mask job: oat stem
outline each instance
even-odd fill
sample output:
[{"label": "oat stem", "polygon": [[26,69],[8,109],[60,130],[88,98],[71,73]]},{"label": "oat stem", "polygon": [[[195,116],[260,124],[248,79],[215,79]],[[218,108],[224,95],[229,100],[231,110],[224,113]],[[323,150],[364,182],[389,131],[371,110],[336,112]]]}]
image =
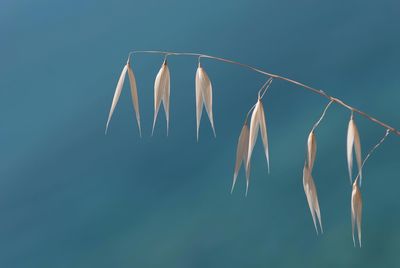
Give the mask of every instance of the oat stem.
[{"label": "oat stem", "polygon": [[[367,155],[363,161],[359,172],[355,180],[356,182],[354,183],[357,183],[360,176],[360,172],[363,168],[366,162],[372,154],[385,140],[390,133],[391,131],[388,129],[387,129],[385,134],[381,140],[373,147],[372,148]],[[361,181],[360,183],[360,188],[361,186]]]},{"label": "oat stem", "polygon": [[314,124],[312,129],[311,132],[313,132],[318,126],[324,117],[326,113],[326,112],[330,106],[333,102],[332,99],[326,106],[323,112],[318,121]]},{"label": "oat stem", "polygon": [[381,121],[358,109],[347,104],[343,101],[335,97],[329,95],[322,90],[314,88],[305,84],[299,82],[286,77],[270,73],[249,65],[231,60],[219,57],[212,56],[204,54],[187,52],[171,52],[167,51],[147,50],[137,50],[129,52],[128,57],[128,61],[132,54],[146,53],[155,54],[163,54],[165,58],[170,55],[177,56],[191,56],[198,57],[198,62],[202,58],[214,59],[215,60],[227,63],[240,66],[251,70],[258,73],[265,75],[271,78],[279,79],[299,86],[307,90],[326,98],[327,99],[342,106],[351,111],[358,114],[388,130],[388,131],[392,132],[398,136],[400,136],[400,131],[389,125]]},{"label": "oat stem", "polygon": [[[263,98],[271,84],[273,79],[270,77],[262,86],[259,90],[258,93],[258,98],[261,99]],[[249,116],[251,112],[254,108],[256,106],[256,102],[249,110],[246,115],[245,122],[246,125]],[[264,91],[261,95],[261,93],[264,89]]]}]

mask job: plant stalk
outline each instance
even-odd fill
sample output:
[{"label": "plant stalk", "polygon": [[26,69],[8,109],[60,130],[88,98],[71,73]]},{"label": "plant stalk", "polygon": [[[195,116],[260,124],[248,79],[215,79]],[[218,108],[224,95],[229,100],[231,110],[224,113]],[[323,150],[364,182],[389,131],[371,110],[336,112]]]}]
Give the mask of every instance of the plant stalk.
[{"label": "plant stalk", "polygon": [[169,55],[176,56],[191,56],[198,57],[199,63],[201,58],[205,58],[212,59],[230,64],[237,65],[249,69],[253,71],[267,76],[271,78],[282,80],[299,86],[305,89],[321,96],[327,99],[344,107],[349,110],[353,113],[356,113],[377,124],[400,137],[400,131],[393,127],[383,122],[356,108],[349,105],[343,101],[335,97],[329,95],[322,90],[314,88],[305,84],[299,82],[286,77],[264,71],[255,67],[246,64],[231,60],[219,57],[212,56],[204,54],[187,52],[171,52],[167,51],[147,50],[137,50],[129,52],[128,57],[128,61],[132,55],[142,53],[159,54],[163,54],[166,60]]}]

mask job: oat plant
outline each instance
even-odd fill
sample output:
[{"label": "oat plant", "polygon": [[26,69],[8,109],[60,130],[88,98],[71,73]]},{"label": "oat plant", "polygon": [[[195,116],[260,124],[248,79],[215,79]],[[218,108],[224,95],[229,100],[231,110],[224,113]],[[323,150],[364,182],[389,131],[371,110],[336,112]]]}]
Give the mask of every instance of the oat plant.
[{"label": "oat plant", "polygon": [[[340,105],[350,111],[346,143],[347,149],[347,161],[350,184],[352,188],[350,205],[351,211],[352,235],[354,246],[356,246],[355,229],[357,228],[358,245],[361,246],[362,199],[361,194],[362,170],[366,162],[372,154],[385,140],[390,133],[400,136],[400,132],[396,129],[371,116],[366,113],[347,104],[343,101],[327,94],[324,90],[317,89],[286,77],[270,73],[246,64],[223,58],[196,53],[157,51],[131,51],[128,55],[128,59],[118,80],[106,125],[106,133],[123,88],[126,75],[128,73],[131,95],[140,137],[142,134],[136,80],[131,64],[131,58],[136,54],[142,53],[163,55],[163,59],[160,69],[155,78],[154,87],[154,115],[151,135],[153,135],[158,114],[162,104],[166,118],[166,132],[168,136],[169,128],[170,82],[171,77],[167,59],[172,56],[188,56],[197,58],[197,69],[194,75],[195,86],[196,124],[196,138],[199,139],[199,128],[204,106],[214,135],[216,137],[213,112],[212,83],[201,61],[205,59],[215,60],[249,69],[262,75],[266,80],[262,87],[258,91],[257,100],[247,113],[237,143],[236,155],[231,194],[234,190],[241,166],[245,170],[246,186],[245,193],[247,197],[250,180],[250,169],[252,153],[258,137],[260,134],[263,145],[269,174],[270,170],[268,137],[266,116],[263,104],[263,100],[274,79],[282,80],[321,96],[329,101],[316,123],[312,126],[306,142],[306,152],[303,170],[303,186],[307,202],[310,210],[316,233],[323,233],[321,214],[316,185],[312,173],[317,153],[317,144],[316,131],[319,125],[324,118],[327,111],[332,104]],[[356,114],[382,127],[386,130],[385,134],[363,159],[360,137],[355,121]],[[353,180],[353,157],[357,164],[357,174]]]}]

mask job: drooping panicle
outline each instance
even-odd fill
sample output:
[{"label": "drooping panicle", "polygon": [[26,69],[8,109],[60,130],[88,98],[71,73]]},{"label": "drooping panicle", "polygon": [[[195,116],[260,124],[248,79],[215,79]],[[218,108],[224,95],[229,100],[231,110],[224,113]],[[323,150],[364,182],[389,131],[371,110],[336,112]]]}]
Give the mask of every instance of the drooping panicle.
[{"label": "drooping panicle", "polygon": [[204,104],[215,138],[216,136],[213,117],[212,100],[212,85],[210,80],[207,74],[199,62],[195,79],[196,103],[196,112],[197,134],[197,141],[199,137],[199,130],[202,113],[203,106]]},{"label": "drooping panicle", "polygon": [[314,131],[311,131],[308,137],[307,144],[307,150],[308,150],[307,154],[308,164],[308,168],[310,171],[310,172],[312,171],[316,155],[317,146]]},{"label": "drooping panicle", "polygon": [[248,153],[249,137],[249,129],[247,124],[247,120],[242,128],[238,141],[236,155],[235,169],[234,171],[233,182],[231,190],[231,194],[233,192],[239,171],[242,164],[242,162],[245,168],[246,178],[246,196],[247,196],[250,174],[250,169],[246,164],[247,157]]},{"label": "drooping panicle", "polygon": [[169,114],[170,92],[170,74],[166,59],[164,61],[156,77],[154,85],[154,115],[152,131],[152,136],[154,132],[154,129],[161,103],[162,101],[166,117],[167,127],[167,137],[169,130]]},{"label": "drooping panicle", "polygon": [[355,152],[358,168],[358,172],[360,175],[360,182],[361,184],[362,176],[362,163],[361,146],[359,134],[357,127],[354,121],[353,115],[352,114],[348,125],[347,140],[347,158],[350,183],[352,183],[352,179],[353,159],[353,146]]},{"label": "drooping panicle", "polygon": [[361,246],[361,233],[362,211],[362,201],[361,192],[358,185],[358,177],[357,177],[353,184],[352,190],[351,203],[351,212],[352,230],[352,234],[353,242],[354,246],[356,246],[355,237],[355,229],[357,226],[358,236],[358,240],[360,248]]},{"label": "drooping panicle", "polygon": [[317,191],[315,184],[307,163],[305,162],[303,170],[303,184],[304,190],[310,210],[316,232],[318,235],[317,220],[318,218],[318,220],[321,232],[322,234],[323,232],[322,223]]},{"label": "drooping panicle", "polygon": [[267,160],[268,174],[270,170],[269,159],[269,149],[267,131],[267,127],[266,123],[264,110],[261,99],[259,98],[253,110],[250,123],[249,139],[249,143],[248,154],[246,165],[249,167],[250,162],[252,154],[255,144],[257,140],[259,130],[261,133],[262,140],[264,147],[265,155]]}]

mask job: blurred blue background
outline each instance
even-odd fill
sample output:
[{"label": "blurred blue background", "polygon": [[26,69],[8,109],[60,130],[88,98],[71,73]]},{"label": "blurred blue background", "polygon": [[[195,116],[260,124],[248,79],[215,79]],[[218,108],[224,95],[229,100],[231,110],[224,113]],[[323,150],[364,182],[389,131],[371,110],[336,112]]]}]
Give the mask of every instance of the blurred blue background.
[{"label": "blurred blue background", "polygon": [[[163,56],[139,54],[132,59],[138,85],[144,138],[139,138],[127,83],[110,125],[108,136],[104,135],[105,124],[117,81],[130,49],[149,49],[200,52],[232,59],[289,77],[326,91],[396,127],[400,127],[398,110],[400,98],[400,1],[55,1],[18,1],[2,0],[0,4],[0,267],[216,267],[400,267],[400,259],[399,138],[391,135],[365,166],[362,192],[364,200],[363,229],[363,249],[354,249],[351,236],[350,201],[351,190],[347,176],[345,141],[349,112],[334,104],[317,130],[318,150],[314,176],[318,191],[325,234],[316,236],[303,190],[301,175],[307,134],[328,101],[296,86],[280,81],[274,82],[264,101],[268,122],[272,173],[268,175],[260,141],[253,155],[251,183],[248,197],[244,198],[245,184],[242,169],[234,193],[230,195],[237,139],[246,113],[256,100],[257,91],[265,79],[260,75],[238,67],[210,60],[202,61],[214,86],[214,110],[217,138],[213,138],[209,123],[203,115],[199,142],[196,143],[194,81],[197,58],[171,56],[169,63],[171,74],[171,117],[169,138],[166,134],[163,110],[159,117],[154,137],[150,137],[153,112],[153,84]],[[386,131],[363,118],[356,117],[365,154]]]}]

